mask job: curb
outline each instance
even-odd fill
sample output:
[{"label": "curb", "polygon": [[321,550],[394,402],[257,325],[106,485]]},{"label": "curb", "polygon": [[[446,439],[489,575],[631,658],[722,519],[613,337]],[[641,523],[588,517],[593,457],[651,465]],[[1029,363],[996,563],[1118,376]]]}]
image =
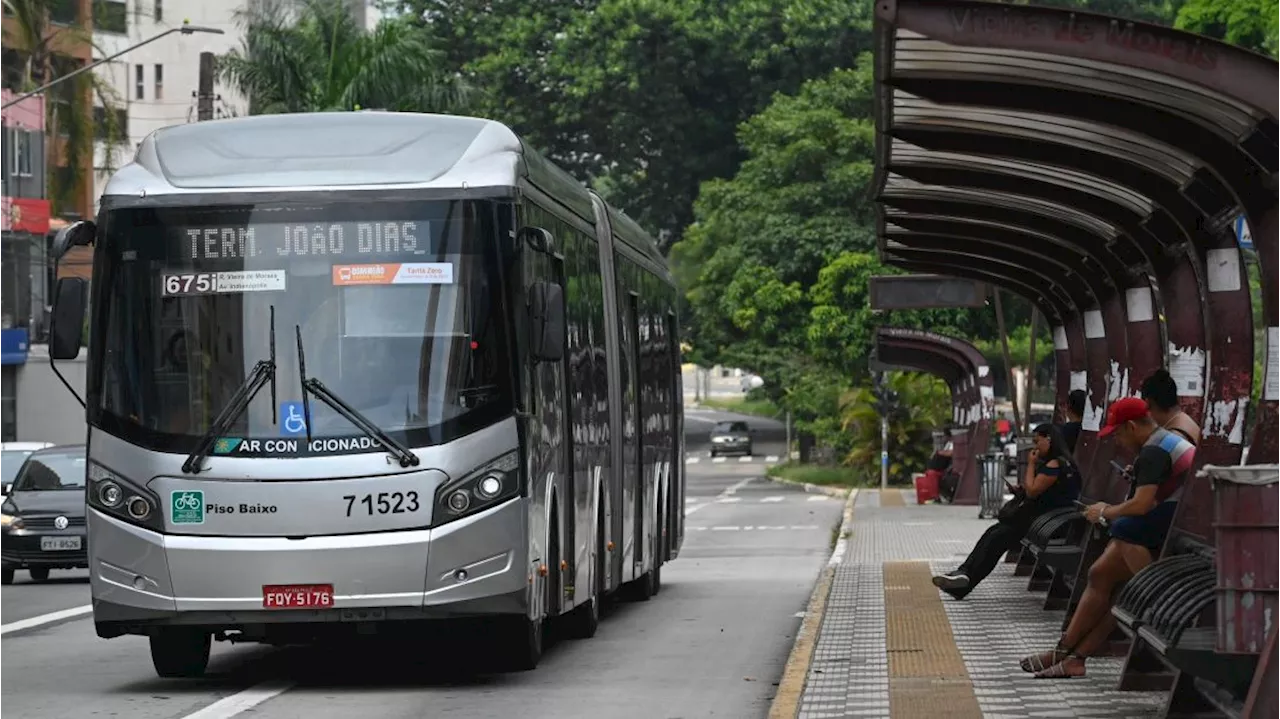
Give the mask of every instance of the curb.
[{"label": "curb", "polygon": [[794,486],[802,487],[806,493],[816,493],[843,498],[857,493],[858,489],[840,488],[795,481],[779,477],[773,477],[766,474],[765,478],[773,482]]},{"label": "curb", "polygon": [[798,715],[802,697],[813,658],[836,568],[843,560],[847,550],[848,538],[851,529],[854,505],[859,489],[850,490],[845,504],[837,542],[826,565],[823,569],[809,600],[801,626],[797,634],[768,714],[768,719],[794,719]]}]

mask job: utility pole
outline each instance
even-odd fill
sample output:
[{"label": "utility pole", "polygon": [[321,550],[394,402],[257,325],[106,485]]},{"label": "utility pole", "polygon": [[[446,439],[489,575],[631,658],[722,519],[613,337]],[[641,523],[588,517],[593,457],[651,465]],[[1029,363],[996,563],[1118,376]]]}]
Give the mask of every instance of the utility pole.
[{"label": "utility pole", "polygon": [[215,57],[212,52],[201,52],[199,59],[199,72],[197,106],[197,121],[213,120],[214,84]]},{"label": "utility pole", "polygon": [[898,399],[898,394],[886,384],[886,378],[884,372],[877,372],[874,377],[872,391],[875,401],[875,407],[881,419],[881,490],[888,489],[889,449],[889,423],[890,415],[896,407]]},{"label": "utility pole", "polygon": [[999,288],[993,287],[998,328],[1001,338],[1003,360],[1004,360],[1008,385],[1008,394],[1011,401],[1014,417],[1014,426],[1020,433],[1022,429],[1022,421],[1008,344],[1008,336],[1006,330],[1000,292]]},{"label": "utility pole", "polygon": [[881,460],[881,490],[887,490],[888,486],[888,472],[889,464],[888,441],[889,422],[887,415],[882,415],[881,420],[881,441],[882,445]]}]

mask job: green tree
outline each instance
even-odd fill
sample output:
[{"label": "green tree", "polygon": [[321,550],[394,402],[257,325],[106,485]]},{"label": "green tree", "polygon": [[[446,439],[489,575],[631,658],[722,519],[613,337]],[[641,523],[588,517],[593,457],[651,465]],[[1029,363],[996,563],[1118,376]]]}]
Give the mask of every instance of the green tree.
[{"label": "green tree", "polygon": [[1187,0],[1177,12],[1175,27],[1217,38],[1272,57],[1277,57],[1277,37],[1280,30],[1280,11],[1276,0]]},{"label": "green tree", "polygon": [[468,85],[447,69],[444,53],[433,45],[430,36],[402,18],[383,19],[372,32],[357,24],[344,0],[304,0],[295,16],[270,3],[255,10],[241,10],[237,15],[245,33],[242,46],[219,57],[218,73],[249,99],[252,114],[348,110],[363,108],[432,112],[450,111],[463,105],[469,93]]},{"label": "green tree", "polygon": [[[48,159],[57,159],[69,172],[55,172],[51,162],[47,174],[47,194],[55,214],[66,212],[92,176],[79,171],[94,154],[95,133],[94,100],[104,109],[97,136],[106,144],[106,170],[113,170],[118,151],[128,140],[117,118],[116,109],[121,104],[119,96],[108,83],[89,71],[52,87],[46,94],[46,138],[63,138],[61,149],[51,140],[48,145]],[[11,89],[18,93],[28,92],[78,68],[82,62],[59,51],[65,48],[88,45],[102,55],[83,22],[54,22],[54,13],[65,6],[54,0],[3,0],[4,15],[12,21],[4,27],[3,40],[4,48],[15,50],[20,63],[17,82]]]},{"label": "green tree", "polygon": [[[922,471],[931,452],[930,432],[946,424],[951,418],[952,406],[950,390],[940,378],[920,373],[887,372],[886,385],[898,393],[898,407],[889,415],[889,480],[894,484],[910,483],[911,473]],[[859,387],[844,394],[840,399],[839,421],[843,430],[840,449],[844,450],[843,462],[860,470],[864,480],[870,482],[878,481],[881,449],[880,418],[873,406],[874,399],[869,388]]]},{"label": "green tree", "polygon": [[590,179],[598,189],[652,231],[674,242],[695,217],[692,206],[702,180],[732,176],[743,156],[734,134],[739,124],[767,105],[775,92],[793,92],[806,80],[847,64],[870,45],[871,3],[830,0],[742,0],[713,4],[700,0],[552,0],[534,3],[511,0],[405,0],[399,6],[440,39],[445,52],[485,94],[472,109],[509,124],[573,174]]}]

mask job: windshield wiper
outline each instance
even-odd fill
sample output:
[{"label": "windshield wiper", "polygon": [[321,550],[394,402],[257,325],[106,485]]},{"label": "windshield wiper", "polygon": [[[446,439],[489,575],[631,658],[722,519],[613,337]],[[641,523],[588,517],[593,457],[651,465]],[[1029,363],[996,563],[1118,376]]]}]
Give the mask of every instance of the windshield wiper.
[{"label": "windshield wiper", "polygon": [[388,452],[397,457],[402,467],[417,466],[420,462],[418,456],[374,424],[356,409],[333,393],[321,382],[315,378],[307,378],[305,372],[305,358],[300,326],[295,325],[297,342],[298,360],[304,404],[304,416],[306,420],[308,444],[311,440],[308,394],[313,395],[346,419],[367,435],[380,443]]},{"label": "windshield wiper", "polygon": [[255,366],[201,439],[196,449],[187,457],[182,466],[182,471],[186,473],[198,473],[203,460],[207,457],[218,438],[223,435],[247,408],[258,391],[269,382],[271,386],[272,404],[272,425],[277,424],[276,395],[276,362],[274,316],[274,306],[270,307],[269,360],[260,360]]}]

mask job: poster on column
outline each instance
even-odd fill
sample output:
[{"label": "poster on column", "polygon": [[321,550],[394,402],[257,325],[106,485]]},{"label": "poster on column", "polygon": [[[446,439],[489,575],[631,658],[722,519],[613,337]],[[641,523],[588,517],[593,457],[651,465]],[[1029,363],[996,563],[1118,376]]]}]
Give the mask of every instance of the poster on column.
[{"label": "poster on column", "polygon": [[1280,327],[1273,326],[1267,329],[1267,351],[1265,360],[1267,364],[1266,368],[1263,401],[1275,401],[1280,400],[1280,345]]},{"label": "poster on column", "polygon": [[1205,393],[1204,382],[1204,375],[1206,363],[1206,356],[1204,351],[1198,348],[1190,347],[1179,347],[1170,341],[1169,348],[1169,373],[1176,382],[1178,397],[1203,397]]}]

